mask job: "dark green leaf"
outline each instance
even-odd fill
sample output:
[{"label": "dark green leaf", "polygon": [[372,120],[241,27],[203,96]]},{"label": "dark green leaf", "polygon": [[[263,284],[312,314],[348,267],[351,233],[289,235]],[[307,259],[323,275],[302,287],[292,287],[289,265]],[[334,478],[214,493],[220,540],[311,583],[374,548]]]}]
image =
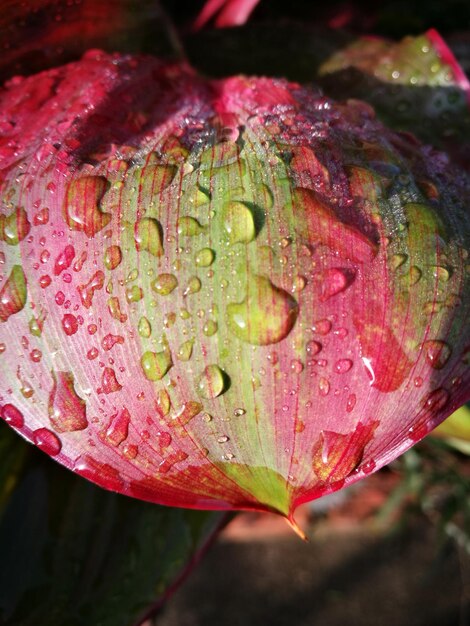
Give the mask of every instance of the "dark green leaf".
[{"label": "dark green leaf", "polygon": [[40,624],[51,626],[125,626],[139,622],[151,605],[158,603],[209,539],[222,520],[220,514],[162,507],[137,501],[101,490],[50,461],[43,455],[31,449],[2,425],[0,431],[0,476],[3,484],[14,481],[19,461],[10,462],[13,455],[26,456],[28,461],[18,480],[17,486],[8,499],[0,525],[0,624],[7,626],[36,626]]}]

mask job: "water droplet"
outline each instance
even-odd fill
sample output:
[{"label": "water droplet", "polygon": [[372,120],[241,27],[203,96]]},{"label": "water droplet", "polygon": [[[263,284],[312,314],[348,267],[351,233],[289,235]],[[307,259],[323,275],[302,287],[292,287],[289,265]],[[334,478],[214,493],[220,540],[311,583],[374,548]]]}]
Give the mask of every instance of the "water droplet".
[{"label": "water droplet", "polygon": [[294,281],[292,288],[292,293],[295,293],[303,291],[305,287],[307,282],[305,278],[306,277],[300,276],[302,275],[297,275]]},{"label": "water droplet", "polygon": [[122,451],[126,458],[131,459],[137,458],[136,457],[138,453],[138,448],[136,445],[132,444],[125,444],[122,449]]},{"label": "water droplet", "polygon": [[321,377],[318,382],[319,394],[322,396],[326,396],[329,394],[330,388],[330,384],[327,378]]},{"label": "water droplet", "polygon": [[290,366],[291,371],[295,374],[299,374],[303,371],[304,367],[303,363],[300,360],[296,359],[291,361]]},{"label": "water droplet", "polygon": [[191,358],[193,347],[193,340],[190,340],[183,342],[178,349],[177,356],[177,358],[181,361],[187,361]]},{"label": "water droplet", "polygon": [[75,256],[75,248],[71,245],[67,245],[61,253],[57,257],[55,261],[53,273],[57,276],[61,274],[61,272],[69,268]]},{"label": "water droplet", "polygon": [[17,313],[23,309],[26,303],[27,295],[27,284],[24,272],[20,265],[14,265],[7,280],[5,282],[0,291],[0,322],[6,322],[9,317]]},{"label": "water droplet", "polygon": [[173,420],[177,420],[182,426],[187,424],[202,411],[203,407],[199,402],[193,401],[188,401],[183,404],[175,413],[172,417]]},{"label": "water droplet", "polygon": [[354,279],[355,275],[353,271],[351,270],[340,268],[331,268],[320,273],[321,283],[321,288],[320,301],[324,302],[330,298],[344,291],[350,286]]},{"label": "water droplet", "polygon": [[6,243],[10,245],[16,245],[26,237],[30,231],[31,225],[28,219],[26,211],[22,206],[13,211],[9,216],[2,216],[0,237]]},{"label": "water droplet", "polygon": [[406,254],[395,254],[391,257],[390,261],[392,269],[396,270],[400,267],[407,261],[408,257]]},{"label": "water droplet", "polygon": [[178,221],[178,234],[184,236],[196,236],[201,234],[204,230],[203,226],[199,222],[198,220],[190,216],[181,216]]},{"label": "water droplet", "polygon": [[316,341],[312,340],[306,344],[306,351],[308,356],[314,356],[319,353],[322,349],[322,344]]},{"label": "water droplet", "polygon": [[202,420],[207,423],[211,422],[213,418],[212,417],[209,413],[203,413],[202,416]]},{"label": "water droplet", "polygon": [[105,367],[102,374],[101,381],[101,387],[97,389],[97,393],[102,394],[108,394],[117,392],[121,390],[122,386],[117,379],[116,374],[113,368],[109,367]]},{"label": "water droplet", "polygon": [[238,417],[242,416],[246,413],[245,409],[241,408],[238,408],[234,410],[234,415]]},{"label": "water droplet", "polygon": [[52,281],[51,277],[48,275],[44,275],[40,277],[39,281],[40,287],[44,289],[50,285]]},{"label": "water droplet", "polygon": [[96,347],[92,347],[94,348],[89,349],[87,353],[87,357],[89,360],[93,360],[98,357],[99,352],[98,351]]},{"label": "water droplet", "polygon": [[112,349],[114,345],[119,344],[124,344],[124,337],[123,337],[119,335],[107,334],[103,339],[101,343],[102,346],[105,351],[108,351]]},{"label": "water droplet", "polygon": [[154,381],[162,379],[171,367],[173,364],[170,351],[166,349],[157,353],[151,351],[147,351],[142,355],[141,364],[144,374],[148,380]]},{"label": "water droplet", "polygon": [[209,267],[214,262],[215,256],[214,251],[210,248],[203,248],[196,253],[195,258],[195,262],[196,266],[201,267]]},{"label": "water droplet", "polygon": [[38,349],[33,349],[30,354],[30,360],[36,363],[40,362],[42,358],[42,352]]},{"label": "water droplet", "polygon": [[340,374],[348,372],[352,367],[354,362],[350,359],[341,359],[336,362],[334,367],[335,371],[336,372]]},{"label": "water droplet", "polygon": [[409,280],[409,284],[412,286],[419,282],[421,278],[422,274],[421,269],[416,266],[411,266],[409,272],[408,276]]},{"label": "water droplet", "polygon": [[228,436],[224,435],[217,437],[217,441],[220,445],[221,444],[227,443],[230,440]]},{"label": "water droplet", "polygon": [[320,335],[326,335],[330,332],[332,327],[332,323],[327,319],[322,319],[317,321],[311,326],[312,331]]},{"label": "water droplet", "polygon": [[441,266],[436,266],[434,269],[434,275],[437,279],[441,281],[446,282],[450,279],[451,272],[448,268]]},{"label": "water droplet", "polygon": [[181,450],[171,454],[167,457],[159,464],[158,468],[158,472],[164,474],[171,470],[174,465],[181,462],[185,461],[188,457],[187,453]]},{"label": "water droplet", "polygon": [[127,289],[126,292],[126,299],[128,303],[137,302],[139,302],[143,297],[143,290],[137,285],[133,285],[133,286]]},{"label": "water droplet", "polygon": [[449,400],[450,396],[449,392],[443,388],[438,388],[431,392],[425,399],[423,403],[424,408],[428,411],[433,414],[437,413],[443,409],[447,404]]},{"label": "water droplet", "polygon": [[423,381],[422,377],[418,376],[414,379],[414,386],[418,388],[422,386],[423,382]]},{"label": "water droplet", "polygon": [[171,407],[171,402],[170,397],[166,389],[162,389],[157,392],[156,402],[158,410],[161,414],[164,417],[168,415]]},{"label": "water droplet", "polygon": [[449,345],[443,341],[435,340],[429,340],[422,344],[425,354],[425,358],[429,365],[435,369],[442,369],[448,361],[451,355],[452,351]]},{"label": "water droplet", "polygon": [[224,206],[223,213],[224,227],[228,235],[231,244],[240,243],[249,243],[255,238],[256,234],[255,224],[252,212],[243,202],[231,201]]},{"label": "water droplet", "polygon": [[8,403],[3,406],[1,410],[1,415],[4,420],[14,428],[22,428],[24,425],[24,419],[23,415],[20,410],[13,405]]},{"label": "water droplet", "polygon": [[161,431],[157,433],[157,438],[158,446],[161,448],[166,448],[170,446],[172,441],[172,437],[170,433],[166,431]]},{"label": "water droplet", "polygon": [[351,394],[348,396],[346,409],[348,413],[352,412],[356,404],[356,396],[355,394]]},{"label": "water droplet", "polygon": [[298,304],[290,294],[272,284],[268,278],[254,274],[250,279],[248,285],[247,295],[241,303],[230,303],[227,307],[227,321],[230,330],[242,340],[255,345],[268,345],[282,340],[289,334],[298,316]]},{"label": "water droplet", "polygon": [[49,219],[49,211],[48,207],[44,207],[44,208],[37,212],[34,216],[33,220],[33,224],[36,226],[44,225],[48,223]]},{"label": "water droplet", "polygon": [[81,285],[77,287],[82,303],[85,308],[90,308],[92,304],[93,298],[96,291],[102,289],[104,285],[105,277],[104,273],[100,270],[97,270],[92,276],[86,284]]},{"label": "water droplet", "polygon": [[200,291],[202,285],[200,280],[198,277],[194,276],[190,278],[186,287],[184,290],[183,295],[185,296],[196,293]]},{"label": "water droplet", "polygon": [[49,418],[54,428],[58,432],[71,432],[85,429],[88,425],[86,414],[86,405],[84,400],[77,395],[74,386],[74,375],[70,372],[51,372],[53,380],[53,386],[49,396],[48,409]]},{"label": "water droplet", "polygon": [[107,248],[104,255],[104,264],[108,270],[113,270],[118,267],[122,260],[122,253],[121,248],[117,245],[112,245]]},{"label": "water droplet", "polygon": [[126,322],[127,318],[128,318],[127,314],[121,312],[121,309],[119,299],[114,296],[108,299],[108,309],[111,316],[118,321],[122,323]]},{"label": "water droplet", "polygon": [[120,412],[115,414],[111,417],[106,434],[106,439],[111,445],[116,446],[120,445],[128,436],[128,432],[130,420],[130,414],[126,407]]},{"label": "water droplet", "polygon": [[216,321],[214,320],[209,319],[204,323],[203,327],[203,331],[204,335],[209,336],[207,337],[212,336],[216,333],[218,329],[218,325]]},{"label": "water droplet", "polygon": [[151,218],[144,218],[136,222],[135,227],[135,237],[136,249],[139,251],[144,250],[156,257],[162,256],[164,252],[163,247],[162,232],[162,228],[158,220]]},{"label": "water droplet", "polygon": [[212,364],[207,366],[206,366],[198,382],[198,391],[202,398],[212,399],[222,394],[228,385],[228,378],[225,372],[216,364]]},{"label": "water droplet", "polygon": [[166,296],[172,292],[178,285],[178,281],[176,277],[172,274],[166,273],[161,273],[151,284],[151,288],[155,291],[160,295]]},{"label": "water droplet", "polygon": [[71,181],[68,187],[66,197],[64,211],[66,222],[71,229],[81,231],[91,238],[111,222],[111,214],[101,212],[101,202],[109,186],[107,179],[101,176],[87,176]]},{"label": "water droplet", "polygon": [[62,446],[61,442],[57,435],[50,430],[46,428],[40,428],[32,432],[33,437],[33,441],[36,446],[44,452],[50,456],[55,456],[60,453]]},{"label": "water droplet", "polygon": [[66,335],[70,336],[74,335],[77,331],[79,326],[78,327],[78,322],[76,317],[72,314],[67,313],[63,316],[62,321],[62,326],[64,331]]},{"label": "water droplet", "polygon": [[139,320],[138,327],[138,332],[141,337],[145,338],[149,338],[151,335],[151,325],[149,321],[146,317],[142,316]]}]

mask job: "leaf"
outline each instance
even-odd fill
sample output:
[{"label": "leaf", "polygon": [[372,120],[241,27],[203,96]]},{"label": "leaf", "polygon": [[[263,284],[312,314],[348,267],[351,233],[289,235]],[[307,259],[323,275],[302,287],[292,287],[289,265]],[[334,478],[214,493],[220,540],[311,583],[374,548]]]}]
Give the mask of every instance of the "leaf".
[{"label": "leaf", "polygon": [[434,29],[416,37],[407,37],[397,43],[374,37],[362,37],[335,54],[319,68],[321,83],[331,96],[343,99],[347,97],[360,98],[373,105],[379,117],[388,125],[397,130],[411,132],[424,141],[447,151],[464,166],[470,164],[470,83],[442,38]]},{"label": "leaf", "polygon": [[118,56],[92,50],[76,63],[7,84],[0,97],[4,118],[10,122],[1,141],[3,253],[0,398],[3,420],[62,464],[107,489],[162,504],[209,509],[250,509],[274,511],[291,519],[297,504],[341,488],[389,462],[422,438],[469,397],[469,214],[470,182],[467,174],[449,162],[445,155],[384,127],[365,102],[336,103],[317,91],[284,80],[236,76],[217,81],[203,79],[186,65],[168,64],[151,57]]},{"label": "leaf", "polygon": [[130,0],[82,0],[78,3],[65,0],[29,0],[26,4],[13,0],[4,0],[0,17],[0,39],[5,43],[0,65],[0,80],[19,74],[31,73],[78,58],[89,48],[101,48],[112,52],[116,50],[123,52],[152,52],[161,56],[179,56],[180,52],[173,33],[157,0],[139,0],[138,4]]},{"label": "leaf", "polygon": [[441,424],[433,431],[433,436],[444,438],[448,443],[466,454],[470,454],[470,408],[468,404],[461,407]]},{"label": "leaf", "polygon": [[[65,623],[71,626],[94,624],[121,626],[140,623],[150,608],[156,608],[198,556],[222,520],[221,514],[170,509],[140,502],[102,491],[52,463],[17,439],[13,447],[29,460],[18,476],[15,466],[2,456],[1,468],[2,477],[17,481],[0,520],[0,548],[2,555],[2,567],[0,573],[0,622],[6,626],[11,624],[61,626]],[[3,425],[0,430],[0,445],[11,445],[10,433]]]}]

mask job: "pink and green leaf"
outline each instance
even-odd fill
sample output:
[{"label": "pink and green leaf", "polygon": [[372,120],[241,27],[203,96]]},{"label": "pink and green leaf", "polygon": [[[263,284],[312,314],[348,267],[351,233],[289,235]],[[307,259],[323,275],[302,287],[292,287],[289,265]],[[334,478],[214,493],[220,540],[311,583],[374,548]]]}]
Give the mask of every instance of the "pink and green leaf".
[{"label": "pink and green leaf", "polygon": [[93,51],[78,62],[25,79],[10,80],[0,94],[0,105],[5,131],[0,141],[0,163],[3,224],[17,221],[16,236],[2,244],[2,299],[0,400],[3,420],[66,467],[106,488],[157,503],[193,508],[269,510],[291,518],[297,505],[355,481],[393,459],[424,436],[470,397],[469,344],[469,180],[467,174],[450,164],[446,156],[385,128],[365,103],[338,104],[317,92],[283,80],[239,76],[216,81],[203,79],[186,66],[164,63],[153,58],[114,55]]}]

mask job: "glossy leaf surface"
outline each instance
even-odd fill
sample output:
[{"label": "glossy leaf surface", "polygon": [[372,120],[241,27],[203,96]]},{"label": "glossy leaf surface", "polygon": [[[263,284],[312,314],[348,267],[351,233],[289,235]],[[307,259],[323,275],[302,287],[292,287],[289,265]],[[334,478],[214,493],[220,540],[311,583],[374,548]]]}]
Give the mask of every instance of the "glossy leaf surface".
[{"label": "glossy leaf surface", "polygon": [[21,625],[76,626],[93,624],[124,626],[141,623],[143,616],[160,603],[188,565],[194,560],[221,521],[221,514],[163,508],[105,492],[69,473],[39,454],[1,425],[0,430],[0,450],[7,449],[18,458],[25,458],[26,462],[20,470],[9,462],[8,456],[2,456],[0,467],[1,477],[17,486],[9,495],[0,518],[0,548],[2,556],[0,571],[0,622],[5,625]]},{"label": "glossy leaf surface", "polygon": [[155,502],[197,508],[250,508],[276,511],[290,517],[297,504],[342,487],[390,461],[431,430],[469,397],[469,178],[442,154],[385,129],[365,103],[336,104],[314,91],[280,80],[237,77],[207,82],[182,65],[166,65],[154,59],[91,52],[80,62],[27,79],[12,79],[1,95],[2,244],[3,276],[0,286],[0,339],[4,364],[0,389],[3,420],[60,462],[103,487]]}]

